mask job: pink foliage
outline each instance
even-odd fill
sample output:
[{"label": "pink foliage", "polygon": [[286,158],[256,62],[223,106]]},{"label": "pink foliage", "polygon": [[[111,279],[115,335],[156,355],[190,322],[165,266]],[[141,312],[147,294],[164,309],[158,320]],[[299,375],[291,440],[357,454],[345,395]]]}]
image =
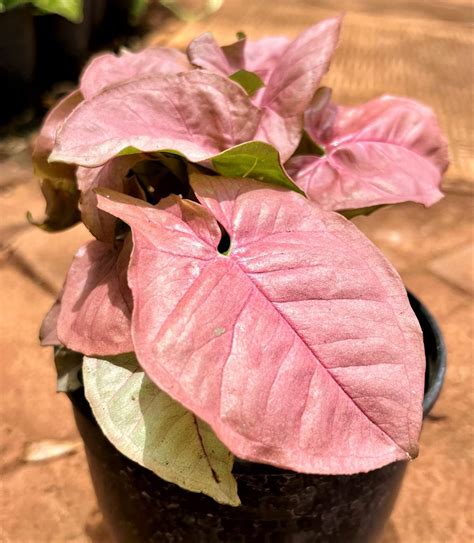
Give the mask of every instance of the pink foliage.
[{"label": "pink foliage", "polygon": [[58,134],[55,147],[50,157],[52,161],[70,162],[89,167],[98,166],[130,147],[147,152],[170,149],[182,154],[194,162],[205,160],[232,146],[252,138],[258,123],[259,113],[242,89],[231,81],[218,75],[203,71],[191,71],[173,75],[145,77],[115,85],[79,105],[73,112]]},{"label": "pink foliage", "polygon": [[[131,225],[134,245],[128,276],[134,299],[132,334],[136,354],[147,375],[161,388],[208,423],[231,450],[240,457],[305,472],[330,473],[352,473],[374,469],[393,461],[416,455],[424,380],[424,356],[420,328],[408,302],[401,279],[381,254],[350,222],[333,213],[325,212],[301,196],[254,181],[194,175],[192,185],[204,208],[191,202],[176,200],[182,212],[140,207],[99,196],[99,206]],[[217,252],[220,236],[216,219],[228,230],[232,242],[229,257]]]},{"label": "pink foliage", "polygon": [[94,236],[99,240],[103,241],[114,242],[116,219],[109,214],[102,212],[97,206],[97,197],[94,189],[101,187],[108,188],[122,192],[126,192],[124,183],[125,177],[131,168],[139,161],[144,158],[139,154],[131,155],[113,158],[104,165],[93,168],[78,167],[77,172],[77,181],[78,187],[81,192],[81,197],[80,202],[82,219],[84,223]]},{"label": "pink foliage", "polygon": [[110,86],[139,77],[161,74],[170,74],[183,72],[192,69],[185,55],[177,50],[168,48],[156,47],[150,47],[138,53],[132,53],[128,51],[124,51],[119,55],[108,53],[97,56],[86,67],[81,78],[80,88],[83,95],[87,100],[91,98]]},{"label": "pink foliage", "polygon": [[[340,214],[334,212],[408,201],[431,205],[441,197],[440,182],[448,163],[446,143],[431,109],[411,99],[384,96],[357,107],[336,107],[329,89],[319,87],[337,45],[342,18],[331,18],[313,26],[291,41],[286,38],[243,39],[221,48],[209,33],[191,42],[186,55],[173,49],[155,48],[136,53],[105,54],[93,59],[83,74],[79,90],[65,98],[47,117],[35,146],[34,157],[38,174],[72,183],[76,195],[79,188],[82,219],[96,239],[78,249],[60,297],[44,321],[41,333],[43,344],[60,344],[87,355],[112,355],[134,351],[142,368],[156,385],[209,424],[227,447],[241,458],[309,473],[348,474],[375,469],[391,462],[416,456],[422,413],[424,358],[422,336],[399,275],[371,242]],[[241,69],[257,74],[265,85],[251,96],[229,77]],[[288,182],[274,150],[260,143],[232,148],[256,139],[272,144],[304,196],[271,184]],[[228,233],[230,248],[223,254],[218,249]],[[164,172],[161,178],[151,166],[159,163]]]},{"label": "pink foliage", "polygon": [[253,98],[253,102],[261,108],[262,113],[255,139],[267,142],[275,146],[279,151],[283,162],[287,160],[295,150],[300,140],[303,123],[303,115],[329,66],[330,61],[338,42],[341,22],[341,16],[322,21],[308,29],[291,42],[285,38],[268,38],[254,42],[243,39],[231,46],[220,48],[209,32],[193,40],[188,49],[188,55],[191,62],[196,65],[226,75],[230,75],[240,69],[254,72],[261,77],[266,86]]},{"label": "pink foliage", "polygon": [[118,250],[112,245],[98,241],[91,241],[79,249],[70,268],[63,289],[57,327],[57,335],[62,344],[73,350],[89,355],[111,355],[133,351],[133,346],[130,333],[130,320],[132,304],[131,294],[127,284],[127,269],[131,247],[130,238]]},{"label": "pink foliage", "polygon": [[306,129],[316,142],[325,148],[327,156],[297,156],[286,165],[289,173],[310,198],[326,209],[341,210],[412,201],[430,206],[441,198],[440,187],[442,176],[448,165],[447,144],[438,126],[433,112],[427,107],[413,100],[388,96],[384,96],[360,106],[350,108],[336,107],[332,104],[315,111],[309,110],[306,114]]}]

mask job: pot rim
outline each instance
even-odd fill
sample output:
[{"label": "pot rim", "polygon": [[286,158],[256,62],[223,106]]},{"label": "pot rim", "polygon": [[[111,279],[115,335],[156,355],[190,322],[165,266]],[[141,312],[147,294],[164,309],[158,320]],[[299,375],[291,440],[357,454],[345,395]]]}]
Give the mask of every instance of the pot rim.
[{"label": "pot rim", "polygon": [[422,301],[410,291],[407,291],[410,304],[418,319],[422,328],[426,360],[426,383],[423,401],[423,417],[426,418],[432,409],[440,394],[444,383],[446,373],[447,361],[447,355],[445,342],[440,328],[435,318]]}]

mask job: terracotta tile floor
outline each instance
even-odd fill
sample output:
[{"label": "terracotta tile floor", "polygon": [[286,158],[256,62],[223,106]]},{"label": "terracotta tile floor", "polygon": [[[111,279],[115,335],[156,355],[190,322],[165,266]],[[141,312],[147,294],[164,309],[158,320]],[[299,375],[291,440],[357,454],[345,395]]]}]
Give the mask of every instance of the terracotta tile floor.
[{"label": "terracotta tile floor", "polygon": [[[228,43],[237,29],[256,37],[266,33],[294,34],[312,20],[335,12],[335,7],[354,10],[347,17],[343,44],[334,62],[330,83],[338,87],[337,97],[350,103],[385,91],[416,96],[434,105],[449,136],[454,163],[445,181],[446,198],[428,210],[409,204],[388,208],[366,218],[357,219],[357,224],[387,255],[399,269],[408,287],[432,309],[444,332],[449,354],[449,366],[444,392],[425,425],[422,436],[420,457],[411,464],[394,512],[384,534],[383,542],[461,543],[474,540],[473,495],[474,402],[473,397],[473,270],[472,229],[474,184],[469,84],[473,79],[468,67],[473,45],[466,26],[470,4],[461,0],[439,2],[319,1],[271,2],[271,13],[266,2],[245,3],[229,0],[221,11],[205,22],[188,24],[173,22],[149,40],[181,46],[196,32],[209,28]],[[38,323],[57,293],[74,251],[89,235],[81,226],[62,234],[47,235],[24,222],[27,209],[38,217],[44,208],[37,183],[32,177],[27,138],[1,142],[4,153],[0,171],[0,297],[2,312],[0,335],[2,359],[0,374],[0,428],[1,432],[0,541],[16,543],[69,542],[109,543],[88,477],[87,468],[66,398],[55,394],[55,376],[49,350],[40,349],[37,342]],[[48,439],[72,445],[73,454],[37,463],[23,461],[26,444]],[[417,77],[409,77],[418,66]]]}]

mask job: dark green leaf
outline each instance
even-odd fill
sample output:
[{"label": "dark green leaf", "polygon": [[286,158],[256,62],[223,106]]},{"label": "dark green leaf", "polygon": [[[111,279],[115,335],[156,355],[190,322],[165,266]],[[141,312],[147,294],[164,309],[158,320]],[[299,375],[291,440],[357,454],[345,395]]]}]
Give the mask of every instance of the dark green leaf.
[{"label": "dark green leaf", "polygon": [[251,141],[231,148],[219,154],[212,158],[212,164],[215,170],[221,175],[226,177],[249,178],[270,183],[290,189],[304,195],[304,192],[288,177],[281,164],[278,152],[275,148],[266,143],[258,141]]},{"label": "dark green leaf", "polygon": [[294,153],[294,156],[305,155],[315,155],[321,157],[325,156],[325,152],[324,148],[315,143],[307,133],[306,131],[303,131],[303,134],[297,149]]},{"label": "dark green leaf", "polygon": [[142,17],[145,12],[149,2],[148,0],[132,0],[131,3],[129,10],[130,8],[130,16],[132,20],[133,21],[137,21]]},{"label": "dark green leaf", "polygon": [[357,216],[366,216],[371,214],[377,210],[387,206],[383,205],[378,205],[362,208],[357,209],[339,210],[338,212],[348,219],[351,219]]}]

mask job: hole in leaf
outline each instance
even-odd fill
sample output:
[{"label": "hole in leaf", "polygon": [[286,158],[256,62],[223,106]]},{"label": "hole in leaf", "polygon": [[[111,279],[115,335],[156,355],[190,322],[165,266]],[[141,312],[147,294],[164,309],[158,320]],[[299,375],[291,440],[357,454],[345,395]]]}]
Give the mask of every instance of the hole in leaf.
[{"label": "hole in leaf", "polygon": [[229,233],[226,230],[219,222],[218,224],[221,231],[221,238],[217,248],[219,253],[227,256],[230,252],[231,246],[231,241]]}]

